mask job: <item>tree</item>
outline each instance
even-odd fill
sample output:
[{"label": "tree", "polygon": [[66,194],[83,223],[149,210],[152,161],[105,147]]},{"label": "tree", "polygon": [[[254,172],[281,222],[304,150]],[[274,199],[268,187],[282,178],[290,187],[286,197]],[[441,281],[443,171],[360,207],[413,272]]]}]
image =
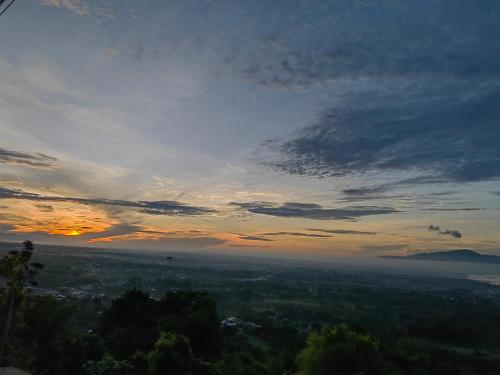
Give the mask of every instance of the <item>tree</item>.
[{"label": "tree", "polygon": [[363,334],[353,331],[344,324],[333,327],[325,328],[320,334],[313,332],[309,335],[306,347],[297,357],[298,370],[297,375],[327,375],[340,374],[345,375],[356,374],[377,374],[379,362],[378,342],[367,334]]},{"label": "tree", "polygon": [[136,327],[147,328],[155,325],[157,318],[157,301],[151,298],[149,294],[137,289],[132,289],[125,292],[125,294],[113,300],[110,308],[104,312],[101,324],[101,330],[104,334],[117,327],[123,328],[132,327]]},{"label": "tree", "polygon": [[206,360],[210,360],[215,358],[219,355],[222,344],[222,336],[220,326],[220,321],[217,314],[215,301],[211,298],[207,292],[199,291],[179,291],[167,293],[160,301],[161,315],[159,321],[160,331],[180,333],[188,337],[195,355]]},{"label": "tree", "polygon": [[141,351],[148,352],[153,346],[159,336],[159,332],[157,327],[158,313],[158,302],[151,298],[148,294],[136,289],[126,291],[124,295],[113,300],[110,308],[104,312],[100,327],[100,331],[111,350],[112,355],[118,359],[128,359],[132,357],[136,351]]},{"label": "tree", "polygon": [[167,332],[169,333],[163,333],[156,342],[153,350],[145,356],[147,358],[149,374],[154,375],[161,375],[165,374],[176,375],[187,375],[192,373],[193,367],[195,360],[193,356],[189,339],[185,336]]},{"label": "tree", "polygon": [[[75,308],[74,306],[58,300],[52,296],[35,296],[29,298],[23,313],[24,317],[23,328],[16,332],[24,347],[28,347],[30,342],[33,347],[33,352],[29,353],[34,368],[38,373],[56,375],[69,373],[68,366],[71,367],[70,358],[75,351],[84,352],[77,347],[77,336],[72,330],[71,325]],[[78,365],[81,367],[83,361]]]},{"label": "tree", "polygon": [[14,311],[23,299],[26,291],[29,285],[36,285],[34,278],[38,270],[43,268],[42,263],[30,262],[33,255],[34,245],[30,240],[23,243],[23,250],[19,252],[15,250],[10,252],[5,256],[0,259],[0,277],[4,280],[5,286],[1,289],[7,298],[7,306],[0,339],[0,365],[3,363],[5,350],[8,342],[9,333],[11,328]]}]

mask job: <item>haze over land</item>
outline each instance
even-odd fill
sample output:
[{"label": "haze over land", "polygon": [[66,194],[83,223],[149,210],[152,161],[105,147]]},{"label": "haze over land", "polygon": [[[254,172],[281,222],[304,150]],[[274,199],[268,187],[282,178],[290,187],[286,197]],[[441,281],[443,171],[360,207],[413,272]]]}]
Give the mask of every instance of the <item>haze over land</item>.
[{"label": "haze over land", "polygon": [[466,248],[485,254],[500,255],[500,68],[500,3],[496,1],[423,1],[325,2],[209,1],[27,0],[14,4],[0,21],[0,134],[0,241],[19,242],[28,238],[38,243],[141,249],[185,250],[309,257],[347,255],[398,255]]}]

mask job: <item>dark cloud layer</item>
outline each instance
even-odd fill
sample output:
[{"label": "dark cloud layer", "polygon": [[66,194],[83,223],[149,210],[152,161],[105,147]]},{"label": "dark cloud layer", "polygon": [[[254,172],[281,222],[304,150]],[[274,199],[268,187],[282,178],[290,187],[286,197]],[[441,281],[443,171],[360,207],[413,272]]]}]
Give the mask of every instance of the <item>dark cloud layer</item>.
[{"label": "dark cloud layer", "polygon": [[42,153],[29,153],[14,151],[3,148],[0,147],[0,163],[4,163],[17,164],[30,167],[37,168],[52,168],[57,161],[57,159],[53,157],[46,155]]},{"label": "dark cloud layer", "polygon": [[214,212],[213,210],[207,208],[191,206],[175,201],[133,201],[106,199],[93,199],[69,197],[47,196],[15,189],[5,188],[0,187],[0,199],[16,199],[46,202],[67,202],[88,205],[95,205],[116,206],[120,207],[138,209],[142,212],[148,214],[174,216],[192,216],[201,215]]},{"label": "dark cloud layer", "polygon": [[441,235],[449,235],[455,238],[459,238],[458,239],[462,237],[462,234],[457,230],[448,230],[450,229],[442,230],[439,226],[433,225],[429,225],[428,230],[432,232],[434,232]]},{"label": "dark cloud layer", "polygon": [[269,202],[248,202],[244,203],[232,202],[231,205],[236,206],[251,213],[287,218],[302,218],[320,220],[353,220],[365,216],[395,213],[399,211],[391,207],[365,206],[356,206],[341,208],[326,208],[316,204],[302,203],[285,203],[281,205]]},{"label": "dark cloud layer", "polygon": [[[325,109],[313,124],[303,129],[290,139],[270,145],[281,155],[281,159],[267,164],[292,174],[319,176],[342,176],[354,173],[408,171],[431,175],[422,180],[416,180],[412,183],[434,183],[442,181],[476,181],[500,178],[500,128],[498,124],[500,120],[500,86],[484,94],[474,95],[449,103],[430,103],[426,101],[405,105],[381,102],[374,108],[335,108]],[[372,188],[371,193],[378,193],[384,188],[376,189]],[[387,98],[394,101],[398,98]]]},{"label": "dark cloud layer", "polygon": [[463,182],[488,180],[500,178],[500,106],[500,45],[495,42],[500,35],[500,3],[494,0],[477,2],[444,0],[435,2],[419,1],[392,2],[388,1],[363,2],[337,1],[323,7],[318,5],[311,11],[316,19],[313,27],[292,34],[289,29],[268,41],[269,47],[249,56],[250,65],[245,71],[248,78],[260,83],[288,87],[295,85],[306,86],[316,83],[326,84],[324,106],[312,122],[286,139],[266,142],[263,149],[272,151],[271,155],[263,155],[262,163],[290,174],[309,176],[341,176],[371,172],[415,172],[413,183],[428,184],[453,181]]},{"label": "dark cloud layer", "polygon": [[[494,0],[483,0],[479,2],[469,0],[403,1],[365,1],[339,0],[326,2],[313,1],[282,4],[278,1],[267,7],[258,1],[258,15],[270,25],[262,28],[262,34],[240,48],[233,47],[234,53],[225,59],[247,79],[262,85],[277,87],[304,86],[339,79],[364,79],[372,77],[400,78],[424,76],[458,79],[470,77],[481,79],[497,77],[500,72],[497,58],[500,53],[500,47],[494,38],[500,34],[500,26],[497,20],[500,16],[500,4]],[[246,15],[250,21],[255,14],[250,5]]]}]

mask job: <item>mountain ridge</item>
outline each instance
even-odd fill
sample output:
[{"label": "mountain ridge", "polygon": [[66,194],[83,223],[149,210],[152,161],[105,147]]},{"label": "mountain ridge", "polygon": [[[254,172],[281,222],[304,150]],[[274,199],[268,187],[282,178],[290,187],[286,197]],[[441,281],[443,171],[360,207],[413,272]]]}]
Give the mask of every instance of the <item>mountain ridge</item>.
[{"label": "mountain ridge", "polygon": [[500,264],[500,257],[492,255],[484,255],[470,249],[458,249],[454,250],[419,253],[405,256],[394,256],[388,255],[380,256],[380,258],[389,259],[399,259],[439,261],[465,262],[495,264]]}]

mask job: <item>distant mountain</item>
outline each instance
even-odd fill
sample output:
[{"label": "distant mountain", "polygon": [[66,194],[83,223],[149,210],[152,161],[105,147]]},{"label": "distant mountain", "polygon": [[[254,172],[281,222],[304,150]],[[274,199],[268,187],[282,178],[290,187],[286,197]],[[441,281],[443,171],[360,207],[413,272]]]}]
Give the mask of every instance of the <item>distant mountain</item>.
[{"label": "distant mountain", "polygon": [[432,261],[466,262],[482,263],[493,264],[500,264],[500,256],[486,255],[481,254],[469,249],[457,249],[459,250],[442,251],[426,253],[420,253],[412,255],[406,256],[380,256],[380,258],[391,259],[425,260]]}]

